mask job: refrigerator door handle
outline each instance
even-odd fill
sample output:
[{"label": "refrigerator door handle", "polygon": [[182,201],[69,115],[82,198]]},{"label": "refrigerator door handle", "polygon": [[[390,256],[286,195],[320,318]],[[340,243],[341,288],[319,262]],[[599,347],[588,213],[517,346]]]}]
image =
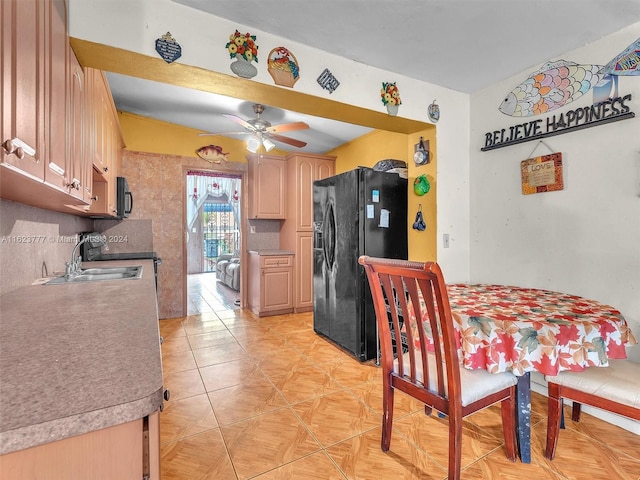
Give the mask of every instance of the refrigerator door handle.
[{"label": "refrigerator door handle", "polygon": [[323,223],[322,233],[323,243],[323,250],[326,267],[330,270],[334,269],[333,268],[335,257],[335,218],[333,206],[330,204],[325,213],[325,217]]},{"label": "refrigerator door handle", "polygon": [[322,234],[322,230],[323,230],[321,222],[314,222],[314,227],[313,233],[314,231],[313,240],[313,248],[316,249],[322,249],[323,247]]}]

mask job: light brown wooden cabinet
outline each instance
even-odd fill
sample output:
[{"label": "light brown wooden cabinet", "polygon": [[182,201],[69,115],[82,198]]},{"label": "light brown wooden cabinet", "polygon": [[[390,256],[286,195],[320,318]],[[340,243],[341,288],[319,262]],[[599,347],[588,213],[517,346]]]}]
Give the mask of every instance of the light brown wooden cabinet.
[{"label": "light brown wooden cabinet", "polygon": [[248,162],[249,206],[249,219],[284,219],[286,215],[287,191],[287,163],[284,157],[264,155],[247,155]]},{"label": "light brown wooden cabinet", "polygon": [[332,176],[335,172],[335,157],[322,155],[299,153],[292,153],[287,156],[287,168],[288,194],[292,199],[287,205],[286,219],[281,226],[280,235],[280,248],[295,251],[294,286],[294,312],[312,311],[313,305],[313,182]]},{"label": "light brown wooden cabinet", "polygon": [[249,252],[248,259],[248,293],[247,297],[249,306],[252,312],[259,316],[276,315],[293,312],[293,255],[287,254],[262,254],[258,252]]},{"label": "light brown wooden cabinet", "polygon": [[45,41],[47,45],[44,64],[45,68],[44,82],[45,134],[44,157],[45,155],[44,184],[64,193],[69,193],[69,186],[72,182],[71,173],[71,167],[67,155],[67,132],[66,115],[68,88],[68,61],[67,54],[69,47],[66,31],[67,14],[65,0],[52,0],[48,2],[38,2],[45,6]]},{"label": "light brown wooden cabinet", "polygon": [[68,173],[67,184],[70,194],[88,205],[91,203],[93,178],[92,167],[89,157],[88,143],[86,138],[88,134],[85,101],[86,94],[84,72],[70,46],[68,52],[68,80],[67,87],[68,91],[67,112],[67,169]]},{"label": "light brown wooden cabinet", "polygon": [[88,122],[88,135],[87,140],[89,147],[92,169],[93,193],[93,200],[88,211],[92,216],[115,216],[117,212],[116,205],[116,179],[121,170],[122,149],[124,145],[118,123],[117,114],[104,72],[87,67],[85,71],[86,79],[86,103]]},{"label": "light brown wooden cabinet", "polygon": [[1,106],[1,153],[2,179],[15,179],[15,176],[4,175],[5,171],[19,173],[40,182],[44,179],[45,111],[44,93],[46,45],[45,10],[47,6],[44,2],[13,0],[3,0],[0,4],[0,15],[2,44],[0,51],[2,65]]},{"label": "light brown wooden cabinet", "polygon": [[[148,415],[148,427],[146,431],[143,418],[138,420],[26,449],[0,456],[0,477],[15,480],[60,479],[129,480],[139,480],[145,478],[152,480],[160,480],[160,467],[159,412]],[[143,473],[149,476],[144,478]]]},{"label": "light brown wooden cabinet", "polygon": [[[3,0],[0,4],[0,20],[2,43],[0,49],[2,72],[0,90],[1,107],[0,128],[0,193],[3,198],[46,209],[81,215],[90,215],[88,206],[95,197],[93,193],[93,160],[88,154],[96,144],[87,141],[96,124],[89,122],[87,115],[94,106],[86,101],[90,98],[84,73],[70,47],[66,29],[67,13],[65,0]],[[100,99],[101,118],[108,115],[109,157],[100,159],[103,163],[108,160],[113,171],[113,182],[102,173],[99,178],[106,183],[104,205],[97,208],[101,214],[113,215],[115,208],[115,178],[123,145],[111,96],[107,86]],[[102,89],[107,84],[102,76]],[[100,140],[106,134],[101,129]]]}]

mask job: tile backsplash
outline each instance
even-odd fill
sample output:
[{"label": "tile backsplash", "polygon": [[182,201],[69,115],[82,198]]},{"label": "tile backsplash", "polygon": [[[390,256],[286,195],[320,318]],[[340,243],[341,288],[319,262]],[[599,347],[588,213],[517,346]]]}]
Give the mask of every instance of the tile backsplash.
[{"label": "tile backsplash", "polygon": [[0,269],[2,273],[0,279],[0,294],[28,285],[47,274],[64,273],[65,263],[69,261],[72,251],[78,240],[78,234],[92,229],[93,220],[77,216],[45,210],[2,199],[0,199]]}]

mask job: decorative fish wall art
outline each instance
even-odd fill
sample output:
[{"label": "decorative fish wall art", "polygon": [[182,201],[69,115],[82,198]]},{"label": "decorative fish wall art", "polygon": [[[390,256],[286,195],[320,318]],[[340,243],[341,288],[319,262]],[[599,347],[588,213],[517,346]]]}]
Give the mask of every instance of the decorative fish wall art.
[{"label": "decorative fish wall art", "polygon": [[602,80],[605,75],[602,65],[578,64],[574,62],[561,60],[553,62],[547,62],[538,70],[534,72],[523,82],[514,88],[505,98],[499,106],[499,110],[506,115],[517,117],[526,117],[538,115],[555,110],[581,97]]},{"label": "decorative fish wall art", "polygon": [[209,146],[204,146],[198,149],[196,153],[199,157],[211,163],[218,163],[227,162],[229,153],[223,153],[222,147],[214,145],[207,145]]},{"label": "decorative fish wall art", "polygon": [[640,76],[640,37],[628,47],[610,61],[603,67],[604,79],[599,84],[594,87],[594,103],[599,103],[619,96],[618,89],[618,76]]},{"label": "decorative fish wall art", "polygon": [[611,75],[622,76],[640,76],[640,37],[629,46],[605,65],[604,72]]}]

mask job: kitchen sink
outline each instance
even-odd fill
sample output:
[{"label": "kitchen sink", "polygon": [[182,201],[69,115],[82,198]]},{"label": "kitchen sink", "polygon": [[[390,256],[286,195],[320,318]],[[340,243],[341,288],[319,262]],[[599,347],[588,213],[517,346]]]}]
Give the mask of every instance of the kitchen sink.
[{"label": "kitchen sink", "polygon": [[79,283],[99,281],[112,280],[138,279],[142,276],[143,266],[128,266],[126,267],[117,267],[91,268],[80,270],[77,274],[69,276],[62,276],[51,279],[47,284],[58,284]]}]

